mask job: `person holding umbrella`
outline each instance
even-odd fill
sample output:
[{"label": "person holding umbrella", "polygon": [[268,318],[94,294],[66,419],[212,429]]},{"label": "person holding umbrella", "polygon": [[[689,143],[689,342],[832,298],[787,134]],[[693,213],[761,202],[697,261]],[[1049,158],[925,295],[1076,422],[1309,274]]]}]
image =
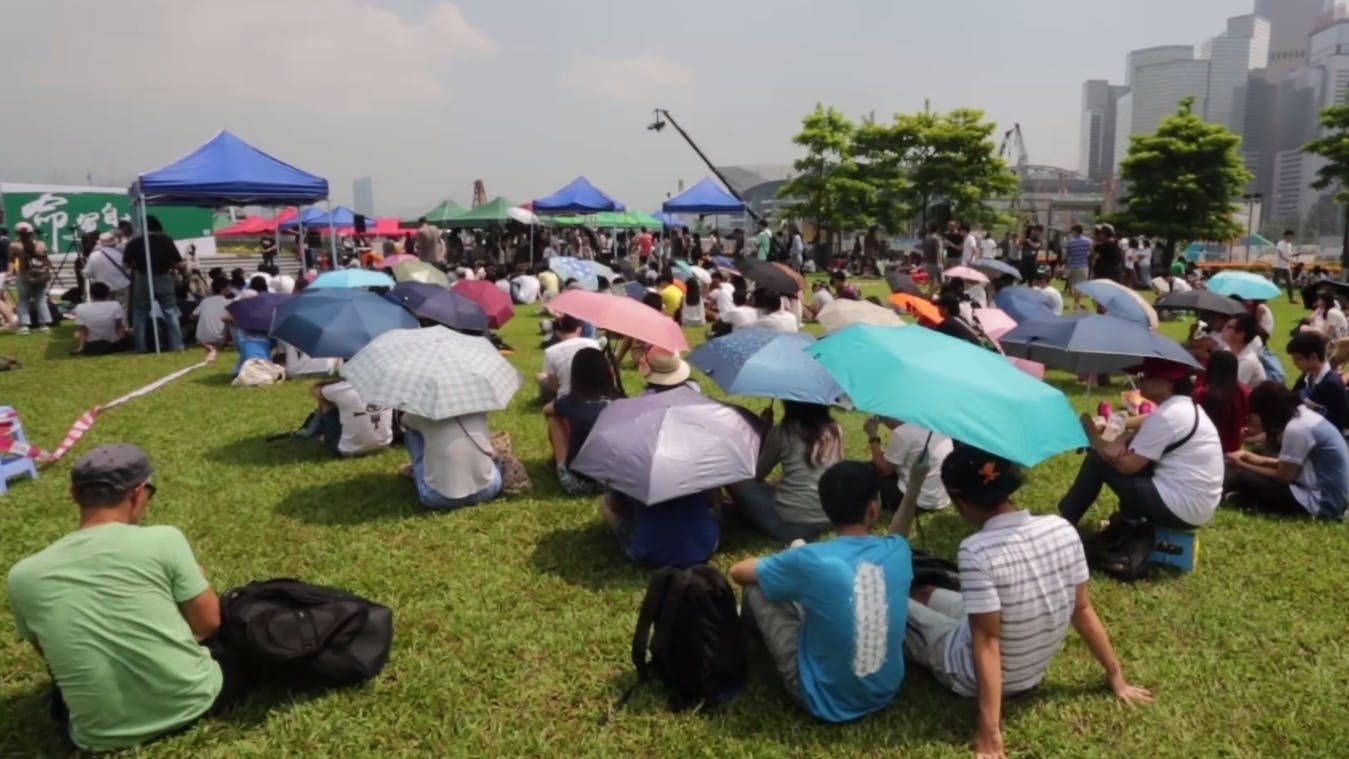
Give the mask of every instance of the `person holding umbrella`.
[{"label": "person holding umbrella", "polygon": [[1126,517],[1146,520],[1154,525],[1183,530],[1197,529],[1212,519],[1223,493],[1223,456],[1221,438],[1209,417],[1190,396],[1192,367],[1161,359],[1150,358],[1126,371],[1136,374],[1141,395],[1156,405],[1156,410],[1146,416],[1134,436],[1106,442],[1092,415],[1080,416],[1090,447],[1072,486],[1059,502],[1058,512],[1070,522],[1077,525],[1096,500],[1103,486],[1107,486],[1119,497],[1120,513]]}]

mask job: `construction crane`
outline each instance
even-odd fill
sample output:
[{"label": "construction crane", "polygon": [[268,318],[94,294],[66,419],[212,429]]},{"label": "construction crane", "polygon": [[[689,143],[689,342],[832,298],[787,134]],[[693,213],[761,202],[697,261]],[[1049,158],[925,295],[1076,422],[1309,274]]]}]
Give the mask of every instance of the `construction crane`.
[{"label": "construction crane", "polygon": [[672,125],[710,170],[735,198],[745,204],[746,213],[755,220],[759,221],[760,217],[750,206],[734,187],[711,162],[698,146],[672,116],[668,110],[657,108],[654,112],[653,122],[647,126],[648,130],[658,133],[663,130],[667,122]]},{"label": "construction crane", "polygon": [[[1029,158],[1020,124],[1016,122],[1012,128],[1006,131],[998,148],[997,155],[1007,163],[1019,180],[1009,203],[1009,212],[1021,223],[1028,220],[1032,222],[1038,221],[1038,214],[1032,205],[1022,209],[1022,185],[1029,175]],[[1015,162],[1011,161],[1015,151]]]},{"label": "construction crane", "polygon": [[483,180],[479,179],[474,181],[473,190],[473,195],[471,208],[475,209],[483,205],[487,202],[487,196]]}]

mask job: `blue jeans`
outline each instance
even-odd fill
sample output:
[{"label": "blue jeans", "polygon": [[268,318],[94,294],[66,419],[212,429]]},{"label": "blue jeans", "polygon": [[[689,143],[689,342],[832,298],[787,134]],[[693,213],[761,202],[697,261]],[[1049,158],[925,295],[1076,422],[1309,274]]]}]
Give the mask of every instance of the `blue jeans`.
[{"label": "blue jeans", "polygon": [[784,521],[777,512],[776,503],[776,494],[774,488],[759,480],[746,480],[726,487],[730,497],[742,515],[751,522],[756,529],[778,542],[787,543],[797,539],[810,540],[828,528],[828,525],[799,523]]},{"label": "blue jeans", "polygon": [[[180,321],[180,315],[171,275],[166,273],[152,275],[154,300],[162,309],[167,346],[160,346],[170,351],[181,351],[184,347]],[[132,288],[132,319],[134,347],[137,352],[146,352],[154,348],[154,339],[150,332],[153,327],[151,315],[150,289],[147,285],[147,278],[139,273],[135,276]]]},{"label": "blue jeans", "polygon": [[417,489],[420,502],[427,508],[438,510],[451,510],[484,502],[496,497],[502,490],[502,477],[499,467],[494,466],[492,479],[487,486],[477,492],[461,498],[449,498],[436,491],[426,482],[424,461],[425,447],[424,437],[420,431],[407,428],[404,435],[404,444],[409,454],[413,470],[413,479]]},{"label": "blue jeans", "polygon": [[22,274],[17,277],[18,304],[17,308],[19,324],[26,327],[30,325],[31,319],[31,311],[35,305],[37,311],[37,324],[45,326],[50,325],[52,321],[48,298],[48,284],[29,284]]}]

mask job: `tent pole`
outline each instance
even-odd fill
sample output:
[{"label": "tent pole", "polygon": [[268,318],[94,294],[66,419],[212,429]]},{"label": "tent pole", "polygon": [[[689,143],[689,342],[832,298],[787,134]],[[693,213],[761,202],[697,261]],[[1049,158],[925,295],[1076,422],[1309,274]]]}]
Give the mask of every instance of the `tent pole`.
[{"label": "tent pole", "polygon": [[531,274],[534,267],[534,259],[535,255],[534,251],[535,229],[532,219],[529,227],[530,245],[530,264]]},{"label": "tent pole", "polygon": [[301,218],[303,211],[297,208],[298,237],[297,238],[297,253],[300,259],[302,277],[308,270],[308,266],[304,226],[302,218]]},{"label": "tent pole", "polygon": [[332,212],[331,201],[325,198],[325,208],[327,212],[329,229],[330,243],[330,265],[334,270],[339,268],[338,264],[335,228],[334,218]]},{"label": "tent pole", "polygon": [[[154,337],[155,353],[159,354],[161,350],[161,344],[154,314],[156,302],[149,240],[148,219],[145,196],[141,193],[138,198],[140,221],[140,230],[142,236],[145,258],[146,285],[149,298],[149,326]],[[167,313],[164,318],[167,320]]]}]

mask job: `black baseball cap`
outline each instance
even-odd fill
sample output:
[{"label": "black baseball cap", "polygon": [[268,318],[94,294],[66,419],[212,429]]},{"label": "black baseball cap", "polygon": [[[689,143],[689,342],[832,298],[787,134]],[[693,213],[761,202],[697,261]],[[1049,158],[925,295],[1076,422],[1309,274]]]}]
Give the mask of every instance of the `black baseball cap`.
[{"label": "black baseball cap", "polygon": [[126,492],[149,479],[154,470],[144,451],[135,445],[124,443],[116,443],[98,447],[78,460],[71,471],[71,482],[74,490],[83,495],[114,495]]},{"label": "black baseball cap", "polygon": [[1009,498],[1023,483],[1019,468],[1009,460],[956,440],[951,451],[941,466],[941,480],[951,497],[961,497],[980,505],[994,505]]}]

